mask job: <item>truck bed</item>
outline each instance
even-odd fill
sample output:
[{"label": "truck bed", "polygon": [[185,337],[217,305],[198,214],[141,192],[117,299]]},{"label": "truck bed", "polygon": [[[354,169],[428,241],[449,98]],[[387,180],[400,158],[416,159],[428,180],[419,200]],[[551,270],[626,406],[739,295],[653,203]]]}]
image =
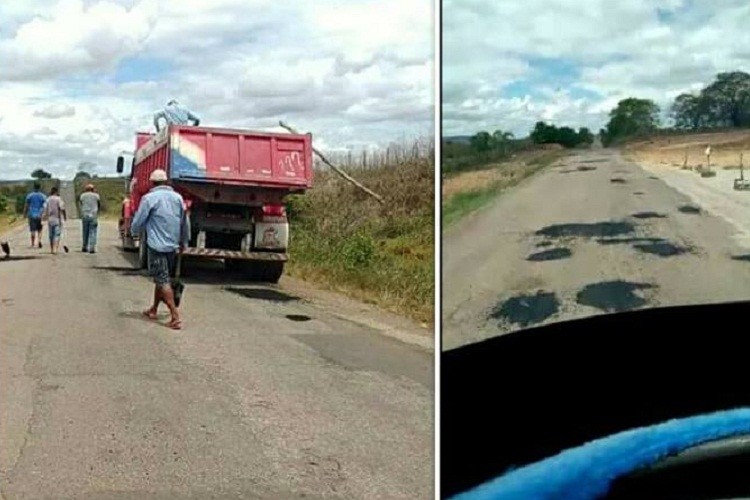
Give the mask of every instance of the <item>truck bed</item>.
[{"label": "truck bed", "polygon": [[205,127],[179,126],[172,125],[155,134],[138,133],[137,138],[137,149],[135,157],[136,168],[139,184],[146,185],[148,177],[155,168],[165,168],[171,181],[249,185],[273,188],[292,189],[298,192],[312,186],[312,138],[310,134],[300,135]]}]

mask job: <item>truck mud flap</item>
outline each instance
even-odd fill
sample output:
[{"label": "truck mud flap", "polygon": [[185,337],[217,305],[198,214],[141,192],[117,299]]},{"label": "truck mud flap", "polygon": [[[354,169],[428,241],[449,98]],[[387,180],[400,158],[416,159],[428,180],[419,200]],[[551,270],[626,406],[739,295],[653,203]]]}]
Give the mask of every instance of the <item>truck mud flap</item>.
[{"label": "truck mud flap", "polygon": [[258,252],[249,252],[215,249],[185,248],[182,255],[189,256],[211,258],[218,258],[244,260],[271,261],[287,262],[288,258],[288,253]]}]

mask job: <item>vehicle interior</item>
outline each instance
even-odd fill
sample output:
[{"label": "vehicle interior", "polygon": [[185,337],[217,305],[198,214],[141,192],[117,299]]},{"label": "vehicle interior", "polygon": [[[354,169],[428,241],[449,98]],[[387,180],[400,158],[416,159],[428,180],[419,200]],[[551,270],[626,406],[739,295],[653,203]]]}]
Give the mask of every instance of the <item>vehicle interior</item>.
[{"label": "vehicle interior", "polygon": [[[441,412],[441,476],[443,497],[453,497],[509,472],[601,438],[627,430],[718,411],[750,407],[750,380],[747,376],[747,343],[740,326],[750,306],[745,302],[676,307],[654,308],[592,317],[523,330],[444,352],[441,359],[442,381]],[[736,436],[694,446],[612,481],[607,498],[641,498],[720,499],[750,497],[750,436]]]}]

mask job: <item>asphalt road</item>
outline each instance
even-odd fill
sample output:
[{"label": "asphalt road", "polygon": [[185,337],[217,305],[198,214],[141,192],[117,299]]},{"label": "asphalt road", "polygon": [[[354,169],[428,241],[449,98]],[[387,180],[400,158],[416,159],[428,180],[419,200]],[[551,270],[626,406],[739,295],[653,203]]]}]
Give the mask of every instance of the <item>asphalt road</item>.
[{"label": "asphalt road", "polygon": [[78,221],[69,223],[64,240],[72,252],[51,257],[46,249],[31,249],[23,227],[10,235],[14,259],[0,261],[0,498],[99,498],[103,499],[182,498],[433,498],[433,356],[428,350],[393,339],[338,311],[336,303],[321,303],[291,294],[287,288],[248,283],[220,272],[210,264],[187,264],[183,304],[184,330],[176,332],[165,327],[166,313],[157,324],[140,317],[152,294],[150,280],[130,268],[135,257],[118,250],[114,224],[102,224],[98,254],[80,254]]},{"label": "asphalt road", "polygon": [[750,300],[750,218],[745,209],[750,192],[733,192],[730,178],[703,179],[691,172],[646,169],[622,158],[616,150],[591,149],[566,158],[501,195],[490,206],[466,218],[444,233],[442,253],[443,291],[443,350],[538,325],[597,314],[647,307],[744,300]]}]

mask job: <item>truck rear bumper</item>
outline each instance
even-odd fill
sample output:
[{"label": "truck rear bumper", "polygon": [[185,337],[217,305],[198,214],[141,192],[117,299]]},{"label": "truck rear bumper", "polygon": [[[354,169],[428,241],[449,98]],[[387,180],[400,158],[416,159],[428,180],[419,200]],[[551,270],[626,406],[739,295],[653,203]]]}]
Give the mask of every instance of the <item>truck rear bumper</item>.
[{"label": "truck rear bumper", "polygon": [[229,250],[215,249],[189,248],[185,248],[182,255],[189,256],[211,258],[217,258],[243,260],[270,261],[277,261],[284,262],[288,261],[288,253],[262,252],[246,252]]}]

